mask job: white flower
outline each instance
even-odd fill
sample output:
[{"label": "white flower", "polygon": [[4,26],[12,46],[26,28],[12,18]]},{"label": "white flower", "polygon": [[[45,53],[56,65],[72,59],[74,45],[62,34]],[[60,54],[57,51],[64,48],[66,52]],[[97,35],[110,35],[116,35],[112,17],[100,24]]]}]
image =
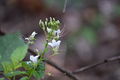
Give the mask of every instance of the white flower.
[{"label": "white flower", "polygon": [[32,62],[30,61],[25,62],[28,64],[29,64]]},{"label": "white flower", "polygon": [[52,29],[51,29],[47,27],[47,31],[48,33],[52,32]]},{"label": "white flower", "polygon": [[59,48],[61,41],[60,40],[56,41],[54,38],[51,43],[50,41],[48,44],[49,45],[53,48],[57,47],[58,48]]},{"label": "white flower", "polygon": [[25,38],[25,40],[29,41],[30,39],[29,38]]},{"label": "white flower", "polygon": [[30,59],[33,63],[37,63],[39,55],[36,56],[30,55]]},{"label": "white flower", "polygon": [[60,35],[61,32],[59,28],[58,30],[54,31],[55,34]]},{"label": "white flower", "polygon": [[58,36],[56,37],[59,38],[60,36],[60,34],[61,32],[59,28],[58,30],[54,31],[54,35]]},{"label": "white flower", "polygon": [[34,31],[31,35],[30,37],[34,38],[37,33]]},{"label": "white flower", "polygon": [[30,37],[24,39],[28,41],[35,39],[34,38],[37,33],[34,31],[30,36]]}]

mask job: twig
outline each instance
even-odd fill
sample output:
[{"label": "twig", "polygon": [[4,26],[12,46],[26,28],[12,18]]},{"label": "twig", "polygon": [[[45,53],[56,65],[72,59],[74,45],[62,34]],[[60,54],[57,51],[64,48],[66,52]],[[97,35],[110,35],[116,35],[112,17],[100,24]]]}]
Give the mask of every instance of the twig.
[{"label": "twig", "polygon": [[79,80],[78,77],[74,76],[74,74],[69,71],[67,71],[67,70],[62,68],[49,60],[45,60],[46,63],[52,66],[58,70],[63,73],[69,77],[74,80]]},{"label": "twig", "polygon": [[100,65],[104,64],[115,61],[120,60],[120,56],[114,56],[116,57],[109,58],[104,60],[91,65],[86,66],[76,70],[71,73],[76,74],[81,72],[86,71],[90,69],[94,68]]}]

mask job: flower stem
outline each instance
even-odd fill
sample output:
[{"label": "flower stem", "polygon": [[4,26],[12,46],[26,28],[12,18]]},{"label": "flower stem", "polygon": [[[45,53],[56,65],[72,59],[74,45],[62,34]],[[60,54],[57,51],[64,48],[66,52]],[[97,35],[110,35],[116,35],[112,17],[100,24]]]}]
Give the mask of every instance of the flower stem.
[{"label": "flower stem", "polygon": [[43,58],[45,53],[46,53],[48,44],[48,40],[46,40],[45,48],[44,49],[41,55],[41,58]]},{"label": "flower stem", "polygon": [[31,76],[32,78],[33,71],[34,71],[36,67],[34,67],[34,69],[30,72],[30,76],[29,74],[28,80],[30,80]]}]

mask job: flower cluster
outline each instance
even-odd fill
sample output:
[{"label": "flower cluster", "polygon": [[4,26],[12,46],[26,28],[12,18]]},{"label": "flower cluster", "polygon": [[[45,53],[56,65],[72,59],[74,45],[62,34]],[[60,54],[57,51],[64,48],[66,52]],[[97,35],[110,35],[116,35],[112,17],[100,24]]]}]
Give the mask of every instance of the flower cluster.
[{"label": "flower cluster", "polygon": [[60,27],[60,21],[59,20],[55,20],[55,19],[50,17],[49,21],[47,18],[44,22],[41,20],[40,20],[39,24],[41,28],[42,28],[45,33],[46,37],[48,41],[48,45],[52,47],[53,51],[56,53],[58,50],[61,42],[60,39],[59,41],[61,32]]}]

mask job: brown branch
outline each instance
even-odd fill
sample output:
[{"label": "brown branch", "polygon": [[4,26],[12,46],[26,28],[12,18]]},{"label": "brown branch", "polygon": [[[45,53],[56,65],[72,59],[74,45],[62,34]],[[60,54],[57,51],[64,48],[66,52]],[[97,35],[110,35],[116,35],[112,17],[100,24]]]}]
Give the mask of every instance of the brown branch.
[{"label": "brown branch", "polygon": [[63,68],[62,68],[49,60],[45,60],[46,63],[52,66],[58,70],[63,73],[70,78],[74,80],[79,80],[79,78],[74,75],[74,74],[67,70]]},{"label": "brown branch", "polygon": [[91,65],[86,66],[76,70],[71,73],[76,74],[81,72],[86,71],[90,69],[94,68],[100,65],[104,64],[115,61],[120,60],[120,56],[114,56],[116,57],[109,58],[104,60]]}]

